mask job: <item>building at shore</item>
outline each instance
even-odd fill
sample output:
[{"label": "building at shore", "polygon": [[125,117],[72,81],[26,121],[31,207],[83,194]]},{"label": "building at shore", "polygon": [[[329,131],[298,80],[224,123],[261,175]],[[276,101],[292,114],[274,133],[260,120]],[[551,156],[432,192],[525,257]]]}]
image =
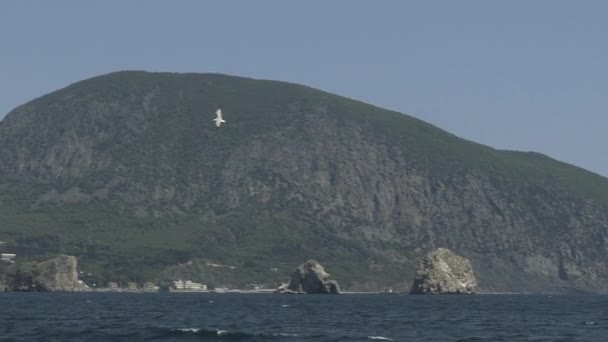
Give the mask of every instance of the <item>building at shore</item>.
[{"label": "building at shore", "polygon": [[177,281],[173,281],[173,285],[170,289],[170,291],[206,291],[208,290],[207,285],[190,281],[191,280],[182,281],[184,280],[175,280]]},{"label": "building at shore", "polygon": [[152,292],[155,291],[159,291],[159,286],[155,285],[156,284],[149,282],[145,282],[143,286],[143,290],[146,291]]}]

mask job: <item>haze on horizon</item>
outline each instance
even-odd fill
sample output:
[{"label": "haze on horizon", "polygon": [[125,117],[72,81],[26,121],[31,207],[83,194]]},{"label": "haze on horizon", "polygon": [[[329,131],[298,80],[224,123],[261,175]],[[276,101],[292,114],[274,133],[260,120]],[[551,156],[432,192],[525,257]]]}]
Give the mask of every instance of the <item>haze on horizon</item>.
[{"label": "haze on horizon", "polygon": [[608,69],[605,58],[608,54],[604,36],[608,29],[608,2],[596,0],[574,1],[554,0],[489,2],[480,0],[446,1],[347,1],[288,3],[279,0],[252,2],[227,1],[219,2],[182,1],[177,4],[165,1],[127,2],[115,0],[101,2],[8,0],[0,3],[0,118],[18,105],[82,79],[119,70],[137,70],[183,72],[214,72],[299,83],[412,115],[464,138],[497,148],[540,152],[608,177],[608,159],[603,157],[608,138],[605,131],[608,126]]}]

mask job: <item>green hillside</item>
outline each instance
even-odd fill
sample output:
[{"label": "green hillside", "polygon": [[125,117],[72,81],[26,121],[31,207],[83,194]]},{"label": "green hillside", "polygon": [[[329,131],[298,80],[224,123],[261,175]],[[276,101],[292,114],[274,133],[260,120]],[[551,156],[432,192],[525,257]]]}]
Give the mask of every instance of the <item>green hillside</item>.
[{"label": "green hillside", "polygon": [[[274,284],[299,263],[312,257],[321,261],[346,289],[406,288],[412,280],[414,266],[421,254],[430,248],[447,247],[472,259],[480,278],[483,290],[552,291],[580,290],[599,291],[607,290],[608,179],[539,154],[496,150],[457,137],[412,117],[299,85],[214,74],[183,74],[130,71],[108,74],[79,82],[15,108],[0,124],[0,241],[4,241],[26,261],[61,252],[76,255],[93,281],[102,284],[110,280],[154,280],[181,275],[219,285],[240,286],[251,283]],[[227,123],[216,129],[212,121],[216,107],[221,106]],[[204,262],[236,266],[239,272],[207,267]],[[194,260],[204,266],[193,268],[184,263]]]}]

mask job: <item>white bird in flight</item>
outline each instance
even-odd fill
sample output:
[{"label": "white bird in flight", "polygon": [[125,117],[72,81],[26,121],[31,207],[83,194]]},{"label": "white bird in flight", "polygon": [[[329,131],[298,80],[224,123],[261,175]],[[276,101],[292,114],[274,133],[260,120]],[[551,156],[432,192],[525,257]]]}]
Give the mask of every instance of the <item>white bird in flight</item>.
[{"label": "white bird in flight", "polygon": [[216,127],[220,127],[222,123],[223,123],[227,122],[222,118],[222,113],[221,108],[218,108],[216,111],[216,118],[212,120],[216,122],[215,123]]}]

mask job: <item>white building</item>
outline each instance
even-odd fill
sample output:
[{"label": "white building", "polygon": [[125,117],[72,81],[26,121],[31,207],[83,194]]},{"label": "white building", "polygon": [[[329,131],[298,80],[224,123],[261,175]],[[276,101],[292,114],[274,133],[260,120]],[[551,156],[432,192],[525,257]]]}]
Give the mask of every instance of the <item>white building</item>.
[{"label": "white building", "polygon": [[159,286],[155,285],[155,284],[150,282],[146,282],[143,287],[144,291],[159,291]]},{"label": "white building", "polygon": [[207,285],[199,283],[196,283],[189,280],[184,281],[180,280],[176,280],[178,281],[173,281],[173,288],[174,290],[183,291],[207,291]]}]

